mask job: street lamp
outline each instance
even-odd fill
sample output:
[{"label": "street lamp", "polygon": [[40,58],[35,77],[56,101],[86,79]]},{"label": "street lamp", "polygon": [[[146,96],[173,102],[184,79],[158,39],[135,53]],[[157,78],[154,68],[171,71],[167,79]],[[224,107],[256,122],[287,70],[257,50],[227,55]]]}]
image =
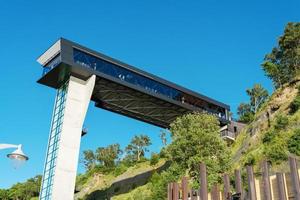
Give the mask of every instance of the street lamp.
[{"label": "street lamp", "polygon": [[22,150],[22,146],[21,144],[17,145],[11,144],[0,144],[0,150],[3,149],[16,148],[16,150],[9,154],[7,154],[7,157],[13,162],[14,168],[18,168],[20,166],[29,159],[28,156],[26,156]]}]

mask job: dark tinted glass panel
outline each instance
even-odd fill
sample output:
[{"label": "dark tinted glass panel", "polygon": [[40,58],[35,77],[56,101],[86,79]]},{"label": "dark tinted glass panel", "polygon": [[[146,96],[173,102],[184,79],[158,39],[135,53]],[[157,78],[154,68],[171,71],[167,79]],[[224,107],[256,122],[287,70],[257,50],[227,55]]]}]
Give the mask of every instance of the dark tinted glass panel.
[{"label": "dark tinted glass panel", "polygon": [[74,49],[74,62],[84,66],[88,67],[124,81],[140,87],[147,90],[147,91],[164,95],[175,100],[180,100],[181,96],[181,92],[175,89],[174,89],[145,77],[133,72],[126,69],[118,66],[114,64],[85,53],[76,49]]},{"label": "dark tinted glass panel", "polygon": [[132,84],[146,90],[150,92],[159,94],[180,102],[194,106],[217,116],[221,118],[226,118],[225,109],[215,105],[209,103],[193,96],[184,93],[176,89],[170,87],[163,84],[141,75],[131,71],[112,63],[86,53],[77,49],[73,49],[73,54],[74,62],[79,64],[85,67],[91,68],[105,74],[121,80],[122,81]]},{"label": "dark tinted glass panel", "polygon": [[61,57],[59,53],[57,56],[56,56],[49,62],[43,67],[43,75],[47,74],[48,72],[61,63]]}]

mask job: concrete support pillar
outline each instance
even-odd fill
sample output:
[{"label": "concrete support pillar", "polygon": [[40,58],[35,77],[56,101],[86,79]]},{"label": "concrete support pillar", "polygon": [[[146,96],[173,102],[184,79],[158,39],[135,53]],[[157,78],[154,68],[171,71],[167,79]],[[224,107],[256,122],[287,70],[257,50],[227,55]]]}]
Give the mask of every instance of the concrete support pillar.
[{"label": "concrete support pillar", "polygon": [[[58,129],[59,137],[57,149],[55,153],[57,155],[56,164],[53,169],[53,177],[51,181],[52,185],[48,186],[43,183],[42,189],[45,187],[51,187],[47,195],[43,196],[43,192],[41,192],[40,200],[74,200],[74,193],[79,153],[82,128],[88,107],[95,83],[95,74],[86,81],[70,76],[67,90],[61,124],[61,128]],[[44,172],[44,177],[46,176],[46,172]],[[48,155],[49,153],[49,146],[48,148]]]}]

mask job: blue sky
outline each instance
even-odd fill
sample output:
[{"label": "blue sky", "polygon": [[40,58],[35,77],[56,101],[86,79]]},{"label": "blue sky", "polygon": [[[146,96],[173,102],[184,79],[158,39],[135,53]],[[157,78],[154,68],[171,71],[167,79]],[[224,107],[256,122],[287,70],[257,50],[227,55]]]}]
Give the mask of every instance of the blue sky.
[{"label": "blue sky", "polygon": [[[268,90],[272,90],[271,82],[265,78],[260,66],[265,54],[269,52],[276,43],[278,36],[282,34],[285,24],[290,21],[299,21],[300,17],[299,12],[300,2],[296,0],[284,1],[213,1],[161,1],[157,0],[147,1],[40,1],[19,1],[13,0],[0,3],[0,49],[1,61],[0,66],[1,72],[0,85],[1,89],[0,102],[0,143],[23,143],[25,152],[30,156],[29,162],[19,170],[14,170],[5,156],[11,150],[0,150],[0,188],[7,188],[19,181],[23,181],[37,174],[42,173],[52,111],[55,93],[53,89],[37,84],[36,80],[41,76],[41,68],[35,59],[61,36],[79,43],[191,89],[223,102],[229,104],[235,113],[238,103],[248,100],[244,90],[250,87],[255,83],[262,83]],[[92,149],[114,143],[120,143],[122,147],[126,146],[134,134],[147,133],[152,139],[151,151],[158,151],[161,145],[158,135],[161,128],[156,127],[106,111],[98,109],[91,102],[85,123],[89,128],[89,134],[82,139],[81,152],[85,149]],[[78,171],[84,171],[81,164]]]}]

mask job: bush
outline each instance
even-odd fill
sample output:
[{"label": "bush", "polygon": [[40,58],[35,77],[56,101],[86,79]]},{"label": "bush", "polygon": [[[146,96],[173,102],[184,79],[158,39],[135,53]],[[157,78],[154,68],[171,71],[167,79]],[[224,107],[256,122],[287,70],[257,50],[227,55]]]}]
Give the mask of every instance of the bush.
[{"label": "bush", "polygon": [[120,164],[114,169],[113,174],[114,176],[118,176],[122,174],[127,171],[128,167],[124,164],[122,163]]},{"label": "bush", "polygon": [[269,131],[265,133],[262,139],[262,142],[265,143],[269,143],[274,139],[276,135],[274,131]]},{"label": "bush", "polygon": [[244,166],[246,166],[251,165],[251,166],[256,164],[256,162],[255,155],[252,153],[248,153],[250,154],[247,154],[244,160]]},{"label": "bush", "polygon": [[297,155],[298,156],[300,156],[300,129],[296,129],[294,134],[288,141],[288,148],[289,152],[290,152]]},{"label": "bush", "polygon": [[270,162],[272,163],[279,164],[279,163],[288,159],[288,154],[286,144],[283,140],[283,139],[277,137],[273,142],[266,146],[265,147],[265,155]]},{"label": "bush", "polygon": [[299,110],[300,106],[300,96],[299,93],[291,103],[290,106],[290,113],[293,114],[297,111]]},{"label": "bush", "polygon": [[156,165],[159,161],[159,154],[153,153],[152,152],[150,160],[150,164],[151,166]]},{"label": "bush", "polygon": [[288,119],[288,117],[282,115],[278,115],[280,116],[277,116],[274,127],[276,131],[277,130],[282,130],[286,128],[289,122]]},{"label": "bush", "polygon": [[185,170],[175,163],[174,163],[165,171],[164,171],[160,174],[159,175],[156,171],[152,176],[150,182],[151,183],[150,188],[151,192],[152,191],[150,200],[151,199],[156,200],[165,200],[167,196],[167,190],[166,190],[168,183],[172,182],[176,182],[184,173]]}]

